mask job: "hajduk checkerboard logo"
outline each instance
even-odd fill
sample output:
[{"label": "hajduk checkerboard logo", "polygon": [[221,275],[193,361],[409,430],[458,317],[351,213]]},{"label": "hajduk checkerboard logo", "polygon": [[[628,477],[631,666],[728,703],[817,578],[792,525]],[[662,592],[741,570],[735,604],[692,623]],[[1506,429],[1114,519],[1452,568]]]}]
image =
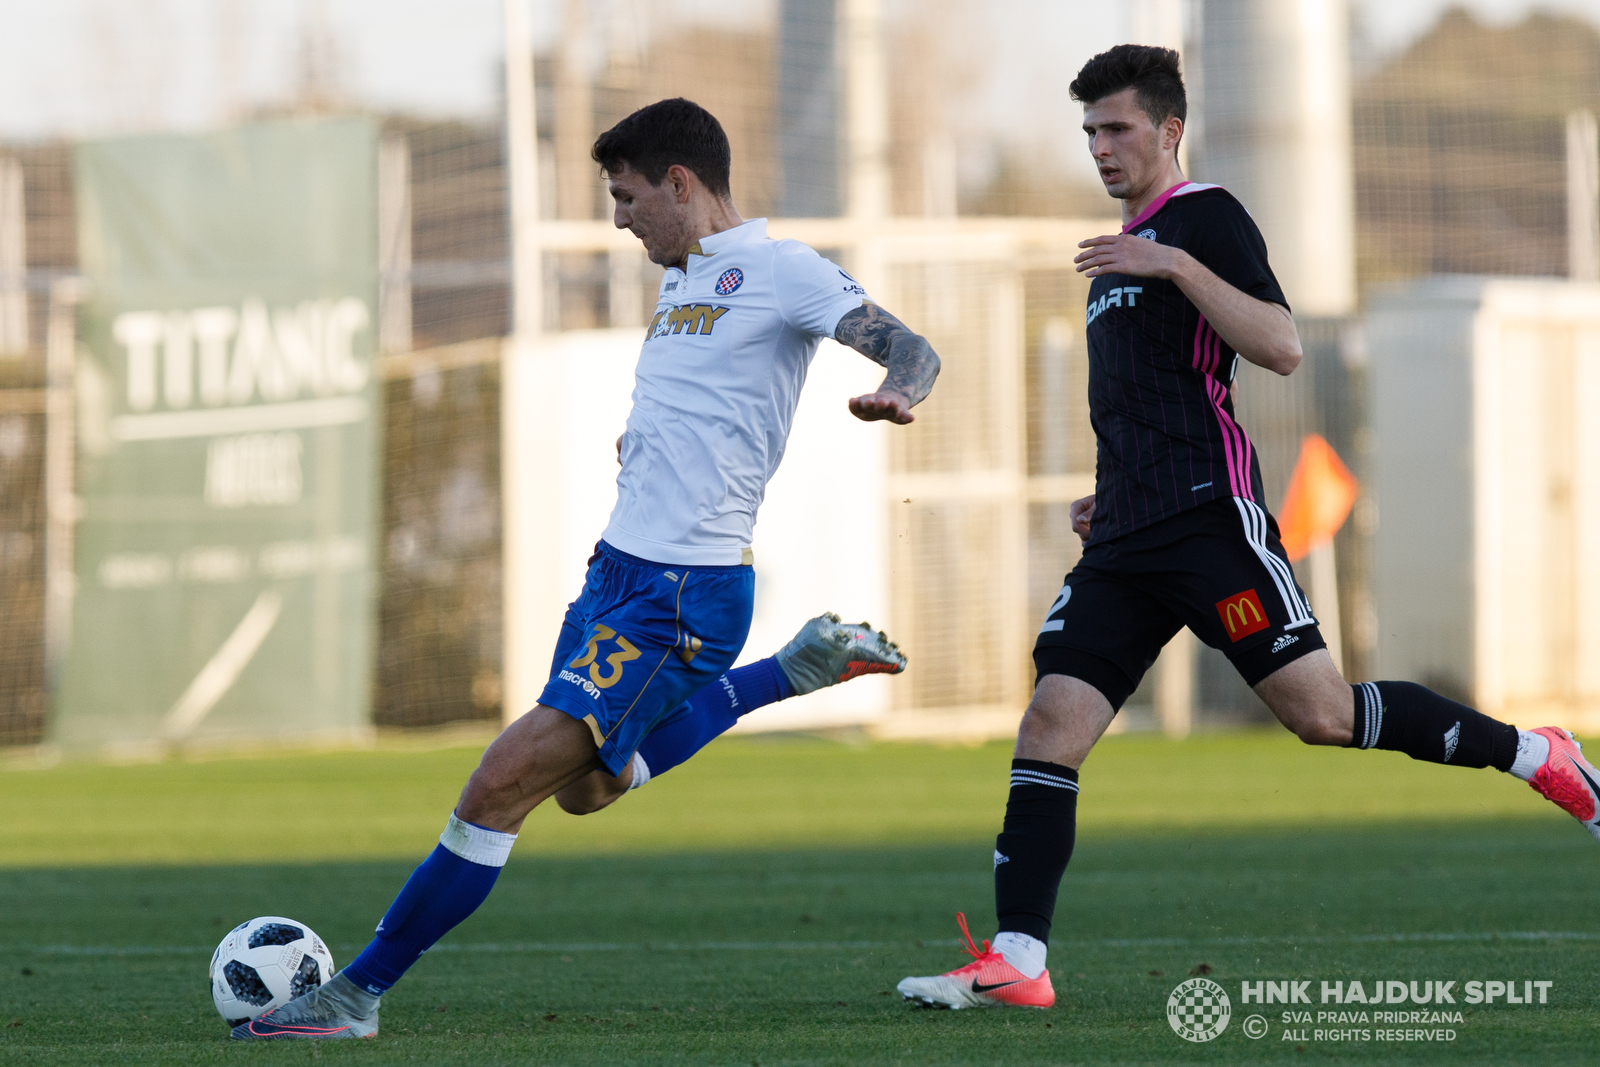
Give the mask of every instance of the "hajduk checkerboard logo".
[{"label": "hajduk checkerboard logo", "polygon": [[1187,1041],[1201,1043],[1213,1040],[1227,1029],[1231,1016],[1231,1002],[1223,988],[1217,983],[1202,977],[1188,979],[1176,987],[1169,996],[1167,1004],[1167,1016],[1169,1023],[1176,1034]]},{"label": "hajduk checkerboard logo", "polygon": [[715,290],[718,295],[726,296],[732,294],[743,284],[744,276],[740,268],[730,268],[720,275],[715,286]]}]

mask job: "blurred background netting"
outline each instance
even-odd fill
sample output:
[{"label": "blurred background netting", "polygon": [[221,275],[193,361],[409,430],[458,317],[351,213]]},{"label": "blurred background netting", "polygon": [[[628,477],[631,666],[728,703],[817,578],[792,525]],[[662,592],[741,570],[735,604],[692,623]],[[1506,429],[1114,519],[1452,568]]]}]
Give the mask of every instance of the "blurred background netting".
[{"label": "blurred background netting", "polygon": [[1600,29],[1584,18],[1536,12],[1511,25],[1486,24],[1460,8],[1451,8],[1428,33],[1396,57],[1366,59],[1353,85],[1353,117],[1360,274],[1366,284],[1434,273],[1567,275],[1568,122],[1572,114],[1600,109]]},{"label": "blurred background netting", "polygon": [[[1570,260],[1573,145],[1591,145],[1600,96],[1600,11],[1552,15],[1505,3],[1493,18],[1437,3],[1313,3],[1337,33],[1315,54],[1330,65],[1309,119],[1284,111],[1280,81],[1316,76],[1262,60],[1292,27],[1277,0],[980,3],[975,0],[767,0],[738,5],[627,0],[535,0],[532,8],[540,216],[576,224],[609,218],[607,195],[587,152],[596,134],[649,101],[684,94],[717,114],[733,142],[733,194],[743,216],[812,221],[806,239],[870,280],[874,295],[932,341],[945,363],[936,398],[890,446],[888,484],[900,502],[888,551],[892,624],[919,668],[895,693],[895,713],[934,723],[920,732],[999,733],[1027,699],[1032,633],[1078,552],[1066,504],[1092,489],[1094,442],[1085,401],[1084,282],[1070,267],[1076,240],[1119,225],[1087,159],[1067,83],[1091,52],[1125,39],[1182,48],[1194,103],[1184,156],[1192,178],[1224,182],[1261,218],[1277,262],[1278,199],[1299,180],[1273,153],[1297,137],[1330,144],[1348,199],[1349,295],[1299,301],[1295,268],[1281,268],[1305,341],[1307,366],[1286,381],[1246,366],[1235,399],[1259,449],[1271,507],[1279,505],[1305,435],[1323,435],[1360,480],[1367,474],[1366,355],[1355,315],[1374,286],[1428,274],[1586,275]],[[70,492],[51,516],[48,407],[55,388],[70,414],[70,377],[49,380],[51,344],[68,345],[76,249],[72,143],[91,137],[356,111],[382,118],[383,480],[375,724],[407,728],[501,718],[503,694],[500,341],[514,330],[501,3],[391,7],[352,0],[165,2],[78,1],[64,17],[3,0],[0,135],[0,746],[36,743],[47,735],[51,606],[51,528],[71,523]],[[544,330],[640,329],[650,315],[661,269],[588,227],[560,231],[541,257]],[[1335,540],[1337,627],[1347,675],[1366,677],[1377,637],[1370,596],[1373,505],[1364,497]],[[1184,724],[1259,720],[1264,712],[1216,653],[1192,649]],[[1124,724],[1164,722],[1159,669],[1135,697]],[[852,219],[901,227],[864,262]],[[1302,189],[1301,214],[1329,213]]]}]

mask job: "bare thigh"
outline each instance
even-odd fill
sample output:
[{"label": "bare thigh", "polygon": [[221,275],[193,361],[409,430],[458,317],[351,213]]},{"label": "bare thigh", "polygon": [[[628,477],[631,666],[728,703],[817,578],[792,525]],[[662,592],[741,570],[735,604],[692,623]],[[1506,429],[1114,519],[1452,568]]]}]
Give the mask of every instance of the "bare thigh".
[{"label": "bare thigh", "polygon": [[1051,674],[1040,679],[1020,725],[1015,753],[1016,758],[1051,762],[1078,769],[1111,722],[1115,712],[1103,694],[1093,686],[1077,678]]},{"label": "bare thigh", "polygon": [[601,767],[593,737],[586,725],[556,709],[539,705],[510,725],[490,744],[462,792],[455,812],[460,819],[497,831],[515,833],[533,808],[563,787]]}]

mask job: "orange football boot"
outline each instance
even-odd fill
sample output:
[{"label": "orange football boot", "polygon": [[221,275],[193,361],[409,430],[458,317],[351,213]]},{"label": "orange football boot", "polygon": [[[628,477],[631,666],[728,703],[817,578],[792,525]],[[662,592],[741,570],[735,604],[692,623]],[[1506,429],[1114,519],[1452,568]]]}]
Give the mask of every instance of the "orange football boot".
[{"label": "orange football boot", "polygon": [[957,921],[965,942],[964,950],[974,958],[973,962],[942,975],[926,977],[907,977],[896,988],[908,1000],[919,1001],[928,1007],[956,1009],[972,1007],[1008,1006],[1048,1008],[1054,1005],[1055,996],[1048,968],[1035,978],[1030,979],[1006,962],[999,952],[990,951],[990,942],[986,939],[980,952],[970,936],[966,916],[958,911]]}]

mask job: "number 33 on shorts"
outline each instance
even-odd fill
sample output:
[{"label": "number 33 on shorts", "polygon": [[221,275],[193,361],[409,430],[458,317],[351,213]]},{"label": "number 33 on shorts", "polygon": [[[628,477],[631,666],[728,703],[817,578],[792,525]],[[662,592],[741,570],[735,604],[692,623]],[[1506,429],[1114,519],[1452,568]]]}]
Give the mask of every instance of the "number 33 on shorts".
[{"label": "number 33 on shorts", "polygon": [[[622,678],[623,664],[640,657],[641,653],[628,639],[607,626],[598,623],[593,625],[582,653],[568,664],[569,669],[578,669],[587,666],[589,679],[598,687],[603,689],[611,687]],[[597,662],[600,646],[604,642],[613,642],[618,650],[605,657],[604,662],[612,669],[607,673],[602,673],[601,664]]]}]

